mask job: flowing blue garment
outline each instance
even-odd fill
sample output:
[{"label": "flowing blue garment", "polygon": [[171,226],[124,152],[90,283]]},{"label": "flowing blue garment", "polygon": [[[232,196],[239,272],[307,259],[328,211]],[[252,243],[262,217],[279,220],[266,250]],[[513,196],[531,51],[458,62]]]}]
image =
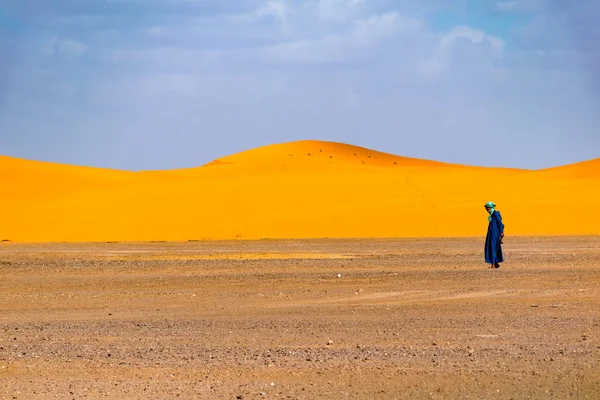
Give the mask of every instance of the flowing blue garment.
[{"label": "flowing blue garment", "polygon": [[488,229],[485,244],[485,262],[489,264],[496,264],[504,261],[501,244],[501,239],[500,234],[504,232],[504,226],[501,215],[499,211],[495,211],[492,215],[488,225]]}]

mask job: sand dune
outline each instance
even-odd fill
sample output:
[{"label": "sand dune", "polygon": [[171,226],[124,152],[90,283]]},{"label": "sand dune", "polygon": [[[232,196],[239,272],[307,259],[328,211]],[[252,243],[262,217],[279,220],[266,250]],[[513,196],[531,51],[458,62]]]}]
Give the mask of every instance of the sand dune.
[{"label": "sand dune", "polygon": [[600,214],[594,211],[600,206],[600,159],[538,171],[465,166],[397,156],[345,144],[315,141],[302,141],[267,146],[220,158],[202,167],[169,171],[128,172],[63,165],[0,157],[0,204],[1,208],[0,240],[32,242],[67,241],[177,241],[211,239],[386,237],[480,236],[486,232],[487,219],[482,204],[493,199],[503,213],[508,235],[571,235],[600,234]]},{"label": "sand dune", "polygon": [[600,158],[569,165],[550,168],[538,171],[538,175],[545,175],[551,178],[566,178],[583,179],[588,178],[597,179],[600,172]]}]

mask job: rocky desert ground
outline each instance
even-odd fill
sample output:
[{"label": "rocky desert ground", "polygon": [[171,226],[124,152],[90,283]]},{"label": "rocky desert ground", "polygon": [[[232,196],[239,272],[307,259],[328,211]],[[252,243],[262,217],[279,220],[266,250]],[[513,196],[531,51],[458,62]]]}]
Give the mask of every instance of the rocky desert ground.
[{"label": "rocky desert ground", "polygon": [[286,241],[280,240],[168,243],[30,244],[2,243],[0,247],[0,398],[12,399],[416,399],[599,399],[600,391],[600,237],[507,237],[505,243],[506,263],[498,270],[488,269],[482,259],[483,239],[323,240]]}]

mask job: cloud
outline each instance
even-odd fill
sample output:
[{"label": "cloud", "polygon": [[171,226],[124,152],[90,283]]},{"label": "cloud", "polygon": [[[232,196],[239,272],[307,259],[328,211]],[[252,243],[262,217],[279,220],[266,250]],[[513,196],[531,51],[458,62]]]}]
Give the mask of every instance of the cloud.
[{"label": "cloud", "polygon": [[446,48],[449,46],[453,46],[456,42],[464,38],[474,44],[480,44],[486,41],[498,55],[501,55],[504,48],[504,42],[502,39],[486,34],[484,31],[466,26],[457,26],[450,31],[442,35],[440,46]]},{"label": "cloud", "polygon": [[88,47],[84,44],[80,42],[71,39],[67,39],[59,42],[56,46],[58,52],[65,55],[70,56],[80,56],[86,53]]},{"label": "cloud", "polygon": [[316,14],[320,19],[339,23],[346,22],[360,13],[361,9],[365,4],[365,0],[318,0],[316,3]]},{"label": "cloud", "polygon": [[456,26],[451,30],[440,35],[431,57],[424,60],[420,63],[419,72],[424,76],[432,78],[438,78],[452,70],[454,67],[464,71],[465,62],[470,63],[469,73],[477,75],[484,75],[488,72],[493,73],[497,71],[493,65],[495,61],[501,59],[503,55],[505,44],[502,39],[491,35],[487,35],[484,31],[466,26]]},{"label": "cloud", "polygon": [[164,26],[154,26],[156,27],[151,27],[148,31],[151,37],[152,36],[158,37],[163,36],[168,32],[168,28]]},{"label": "cloud", "polygon": [[[494,4],[494,8],[497,12],[513,14],[525,13],[534,14],[544,14],[549,12],[553,2],[558,0],[506,0],[504,1],[496,1]],[[567,3],[563,2],[561,3],[565,4]],[[589,0],[582,0],[585,1]]]},{"label": "cloud", "polygon": [[521,2],[516,0],[512,0],[514,1],[499,1],[495,4],[495,8],[500,11],[509,12],[517,10],[519,7]]},{"label": "cloud", "polygon": [[50,37],[43,40],[39,47],[41,55],[45,57],[59,57],[76,58],[85,54],[88,50],[88,46],[78,41],[69,38],[63,39],[56,37]]},{"label": "cloud", "polygon": [[269,1],[261,6],[255,11],[257,15],[262,18],[271,17],[283,24],[289,15],[293,13],[292,8],[285,3],[278,1]]},{"label": "cloud", "polygon": [[[350,36],[353,42],[360,44],[370,44],[377,43],[392,36],[398,25],[399,16],[398,13],[392,12],[380,15],[376,15],[364,20],[360,20],[355,22],[350,33]],[[415,22],[413,26],[414,30],[418,29],[419,24]],[[409,29],[410,32],[413,29]]]},{"label": "cloud", "polygon": [[398,34],[414,34],[422,25],[416,20],[401,16],[395,12],[390,12],[379,15],[374,15],[365,19],[357,20],[348,25],[344,31],[340,31],[315,39],[307,39],[280,43],[262,49],[263,54],[271,61],[286,62],[319,63],[340,62],[346,60],[352,60],[363,59],[373,47]]}]

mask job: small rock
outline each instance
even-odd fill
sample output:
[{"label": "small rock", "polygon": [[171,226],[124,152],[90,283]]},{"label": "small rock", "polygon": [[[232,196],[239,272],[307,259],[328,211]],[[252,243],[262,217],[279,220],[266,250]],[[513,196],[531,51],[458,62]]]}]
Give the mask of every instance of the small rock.
[{"label": "small rock", "polygon": [[532,304],[531,307],[536,308],[539,306],[536,304]]},{"label": "small rock", "polygon": [[237,395],[236,398],[236,399],[241,400],[245,397],[244,396],[240,394],[241,395]]},{"label": "small rock", "polygon": [[342,276],[342,275],[338,273],[337,276],[339,278],[343,277]]},{"label": "small rock", "polygon": [[333,343],[332,339],[331,341],[330,339],[327,343],[327,345],[332,345]]},{"label": "small rock", "polygon": [[266,397],[266,392],[260,392],[259,395],[264,397],[265,395]]}]

